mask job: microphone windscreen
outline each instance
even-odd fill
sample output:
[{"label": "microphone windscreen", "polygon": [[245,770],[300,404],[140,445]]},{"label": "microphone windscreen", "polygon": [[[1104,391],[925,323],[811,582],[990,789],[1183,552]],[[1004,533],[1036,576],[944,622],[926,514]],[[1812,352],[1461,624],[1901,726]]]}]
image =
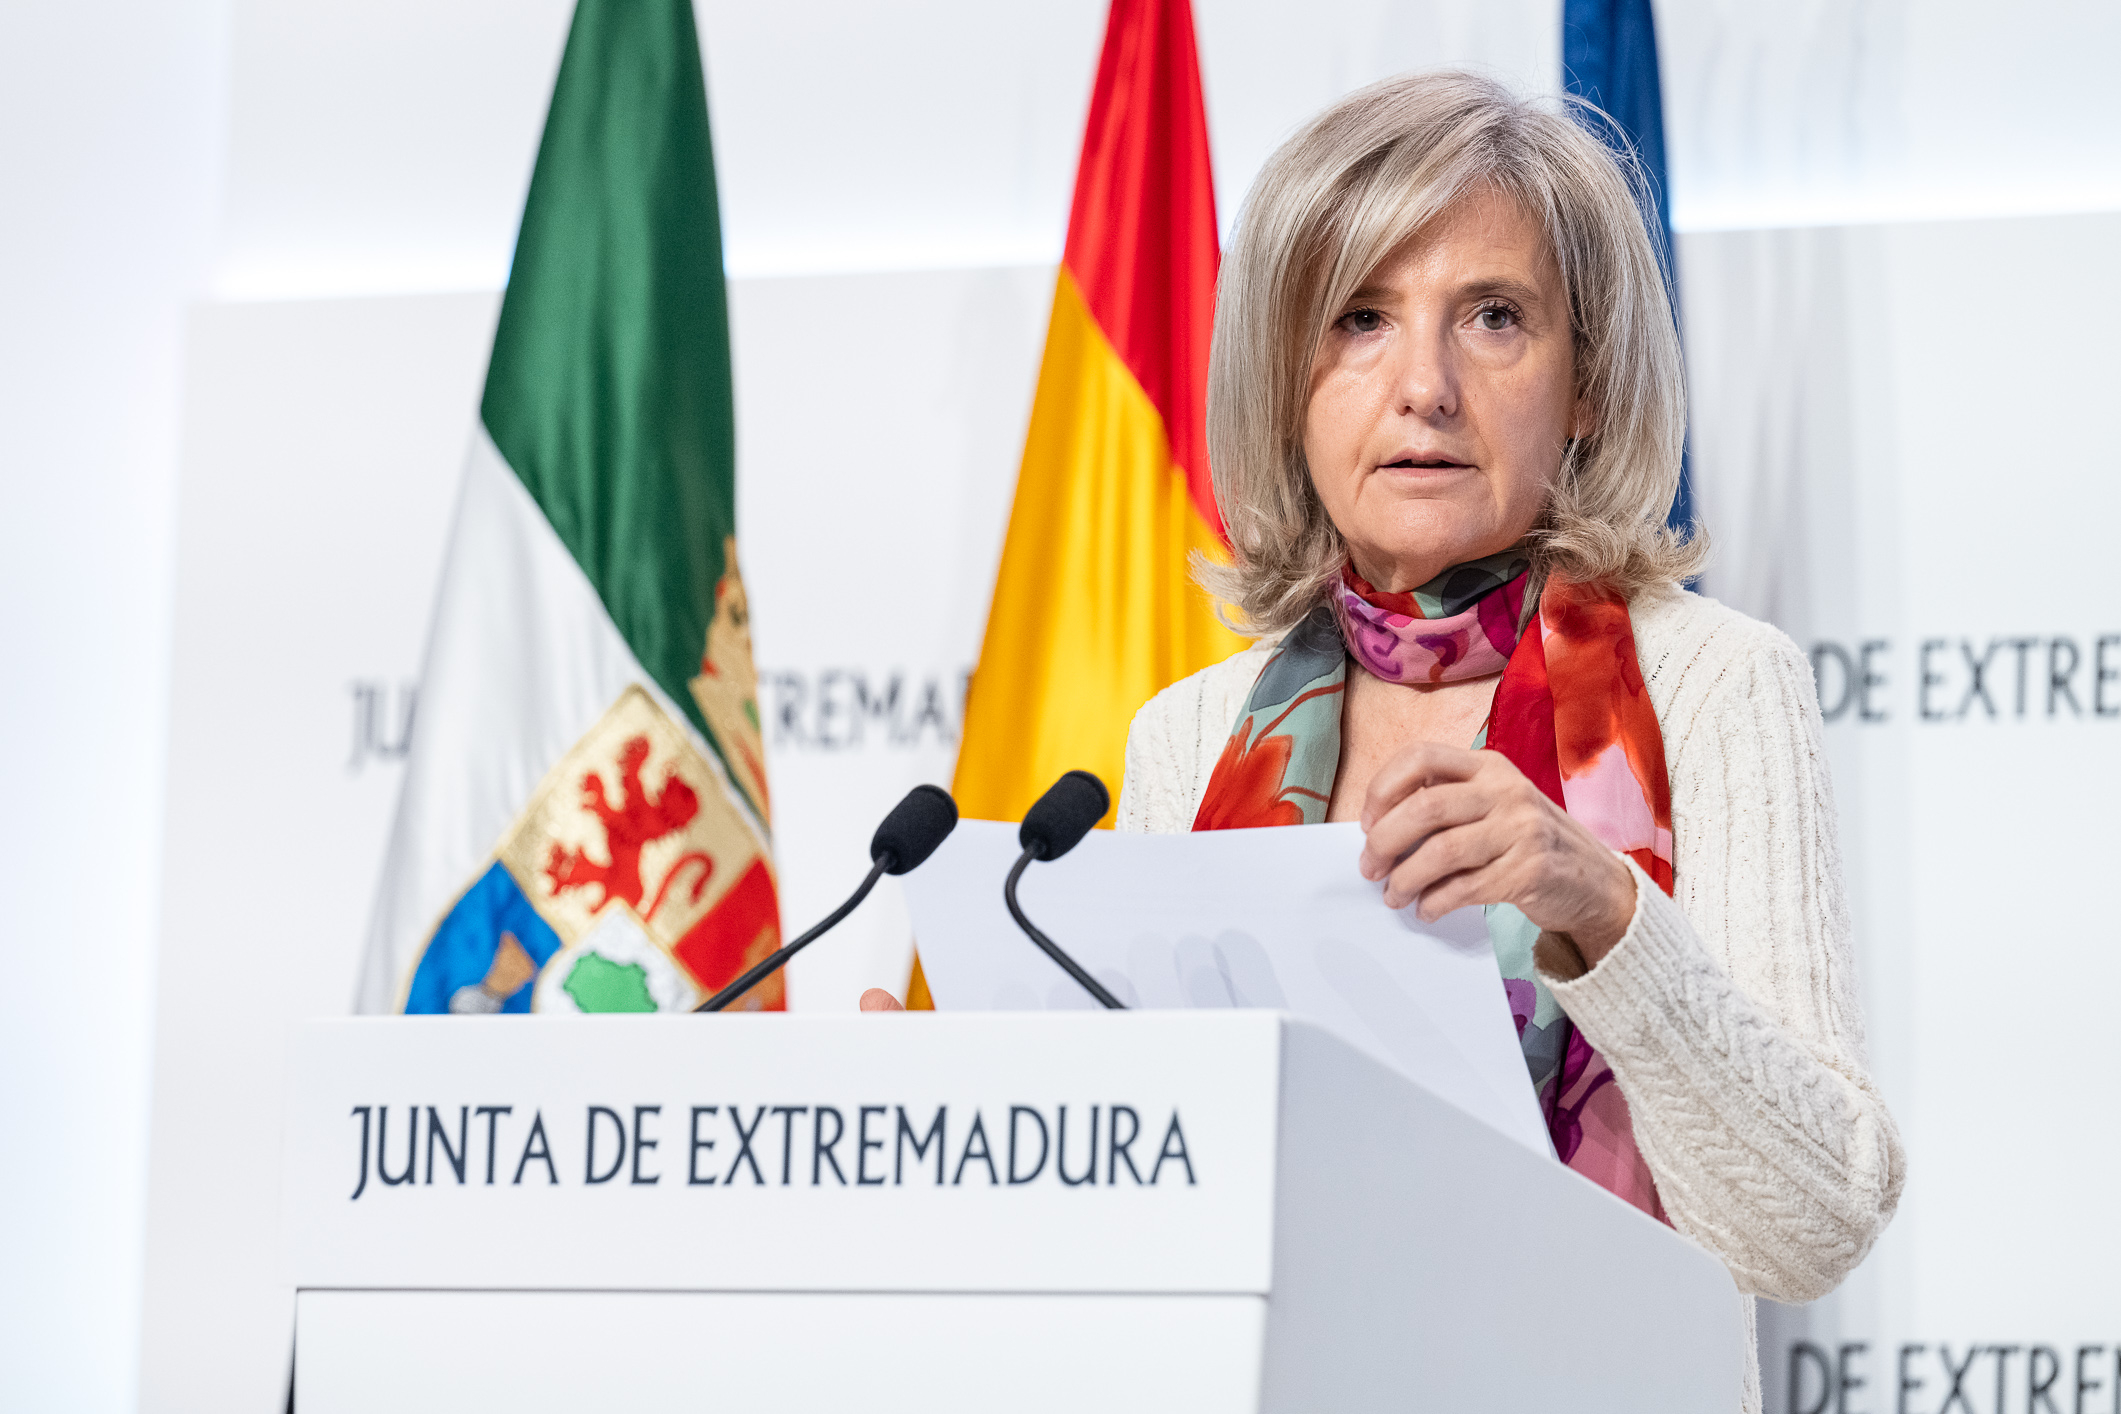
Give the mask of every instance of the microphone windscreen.
[{"label": "microphone windscreen", "polygon": [[1110,804],[1108,791],[1100,778],[1085,770],[1069,770],[1033,805],[1020,825],[1019,844],[1042,860],[1056,860],[1077,845],[1105,814]]},{"label": "microphone windscreen", "polygon": [[872,863],[889,856],[886,873],[901,875],[923,863],[953,830],[959,817],[954,800],[946,791],[930,783],[915,787],[884,819],[871,841]]}]

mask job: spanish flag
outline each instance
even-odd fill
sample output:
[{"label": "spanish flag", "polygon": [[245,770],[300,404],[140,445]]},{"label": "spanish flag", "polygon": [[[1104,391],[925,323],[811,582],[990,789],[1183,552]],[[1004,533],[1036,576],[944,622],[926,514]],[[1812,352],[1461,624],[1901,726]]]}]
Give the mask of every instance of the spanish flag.
[{"label": "spanish flag", "polygon": [[[1109,14],[1021,471],[980,658],[972,677],[953,790],[966,817],[1015,821],[1066,770],[1084,767],[1117,788],[1132,716],[1156,691],[1243,648],[1189,576],[1190,553],[1226,554],[1207,456],[1204,402],[1219,251],[1206,124],[1189,0],[1114,0]],[[927,992],[916,961],[910,1005],[921,1006]]]},{"label": "spanish flag", "polygon": [[1218,251],[1212,176],[1189,0],[1114,0],[1102,52],[1024,457],[980,659],[972,679],[953,791],[968,817],[1014,820],[1065,770],[1085,767],[1118,786],[1128,725],[1142,703],[1168,684],[1243,648],[1188,577],[1190,551],[1222,553],[1223,531],[1208,471],[1204,406]]}]

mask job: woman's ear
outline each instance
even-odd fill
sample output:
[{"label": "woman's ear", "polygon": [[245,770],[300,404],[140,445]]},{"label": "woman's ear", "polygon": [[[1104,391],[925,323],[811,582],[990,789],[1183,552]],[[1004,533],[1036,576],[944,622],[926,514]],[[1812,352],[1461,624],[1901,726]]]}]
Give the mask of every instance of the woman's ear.
[{"label": "woman's ear", "polygon": [[1579,441],[1588,437],[1597,431],[1600,420],[1596,407],[1587,400],[1579,396],[1574,401],[1568,426],[1568,436],[1571,441]]}]

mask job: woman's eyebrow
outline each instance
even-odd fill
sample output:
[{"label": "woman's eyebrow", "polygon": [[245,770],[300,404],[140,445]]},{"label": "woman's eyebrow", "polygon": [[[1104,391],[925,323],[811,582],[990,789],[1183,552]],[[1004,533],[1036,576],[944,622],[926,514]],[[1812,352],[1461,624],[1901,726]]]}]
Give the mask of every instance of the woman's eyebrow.
[{"label": "woman's eyebrow", "polygon": [[[1539,285],[1511,276],[1494,275],[1474,278],[1463,282],[1452,291],[1452,302],[1498,296],[1523,304],[1537,303],[1543,297]],[[1400,290],[1388,284],[1365,284],[1349,294],[1341,307],[1345,310],[1367,305],[1393,304],[1404,297]]]},{"label": "woman's eyebrow", "polygon": [[1504,297],[1519,303],[1536,303],[1542,298],[1542,292],[1538,286],[1513,277],[1493,276],[1469,280],[1459,285],[1456,295],[1459,300],[1496,296]]}]

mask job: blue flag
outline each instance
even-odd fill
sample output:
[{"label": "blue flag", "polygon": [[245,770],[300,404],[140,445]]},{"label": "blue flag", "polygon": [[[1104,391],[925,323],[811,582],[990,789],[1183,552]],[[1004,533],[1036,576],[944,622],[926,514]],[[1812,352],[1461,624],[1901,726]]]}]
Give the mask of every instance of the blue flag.
[{"label": "blue flag", "polygon": [[[1594,131],[1617,150],[1631,146],[1647,177],[1655,213],[1645,212],[1646,225],[1667,276],[1675,318],[1678,313],[1678,292],[1669,203],[1660,78],[1651,0],[1563,0],[1563,79],[1566,90],[1599,108],[1610,123],[1593,125]],[[1690,469],[1683,454],[1680,483],[1667,522],[1684,530],[1695,522]]]}]

